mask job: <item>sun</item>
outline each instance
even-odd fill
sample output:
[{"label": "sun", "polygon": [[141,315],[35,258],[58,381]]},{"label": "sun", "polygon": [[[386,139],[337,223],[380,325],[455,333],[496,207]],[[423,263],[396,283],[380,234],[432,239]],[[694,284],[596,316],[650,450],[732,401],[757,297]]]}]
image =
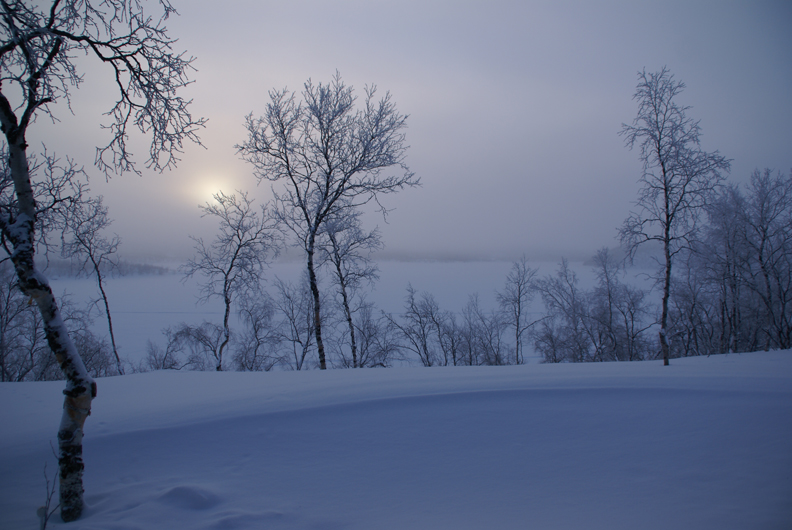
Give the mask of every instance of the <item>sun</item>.
[{"label": "sun", "polygon": [[221,191],[227,194],[233,193],[233,188],[228,179],[223,176],[217,175],[204,175],[197,178],[190,186],[188,194],[191,201],[196,201],[201,205],[214,202],[214,195]]}]

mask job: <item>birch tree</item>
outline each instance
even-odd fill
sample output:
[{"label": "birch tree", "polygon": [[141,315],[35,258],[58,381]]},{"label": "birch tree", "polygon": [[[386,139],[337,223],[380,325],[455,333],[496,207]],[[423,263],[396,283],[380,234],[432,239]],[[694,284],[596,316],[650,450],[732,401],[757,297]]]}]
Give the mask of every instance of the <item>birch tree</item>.
[{"label": "birch tree", "polygon": [[233,359],[237,370],[242,371],[268,371],[275,367],[280,361],[276,349],[280,341],[278,330],[275,323],[275,304],[271,297],[265,292],[256,291],[243,297],[238,314],[244,325],[244,329],[236,346]]},{"label": "birch tree", "polygon": [[78,274],[95,277],[105,311],[111,345],[117,368],[119,374],[124,374],[123,364],[119,355],[114,333],[108,297],[105,288],[105,274],[109,271],[118,269],[117,253],[120,242],[120,238],[116,235],[109,239],[100,233],[111,224],[107,209],[103,204],[101,196],[94,200],[79,203],[69,209],[67,214],[66,229],[70,237],[64,244],[62,249],[63,255],[69,257],[78,265]]},{"label": "birch tree", "polygon": [[746,273],[751,267],[751,253],[745,240],[744,214],[746,210],[745,198],[737,185],[729,185],[724,187],[708,207],[708,225],[704,233],[703,241],[697,246],[695,259],[687,261],[698,268],[697,273],[705,276],[707,281],[715,286],[721,308],[720,317],[721,339],[719,352],[733,352],[752,351],[759,347],[759,333],[756,325],[759,311],[759,306],[754,292],[752,292],[750,278]]},{"label": "birch tree", "polygon": [[112,68],[118,96],[104,125],[109,132],[109,142],[97,148],[95,164],[106,173],[137,171],[126,145],[131,130],[136,128],[152,138],[148,155],[148,167],[157,170],[173,167],[185,140],[199,141],[196,135],[203,119],[193,119],[188,109],[189,101],[178,96],[177,91],[187,84],[192,59],[172,50],[173,43],[164,26],[164,20],[175,11],[168,0],[159,0],[164,14],[159,20],[146,15],[139,0],[55,0],[37,3],[21,0],[0,0],[0,128],[3,134],[3,148],[16,199],[11,210],[0,215],[0,231],[12,248],[11,255],[21,290],[35,302],[41,313],[49,345],[67,379],[62,419],[58,434],[61,518],[66,522],[79,518],[83,509],[82,460],[83,427],[96,393],[96,387],[70,337],[47,279],[34,263],[37,221],[39,212],[35,198],[34,173],[30,167],[27,136],[30,127],[43,123],[36,116],[54,117],[55,106],[59,103],[70,109],[70,93],[83,82],[75,58],[82,55]]},{"label": "birch tree", "polygon": [[391,323],[398,331],[401,337],[404,350],[415,353],[423,366],[428,367],[437,365],[440,361],[438,357],[435,341],[437,327],[436,326],[442,312],[433,295],[425,291],[418,297],[416,296],[417,292],[412,285],[408,285],[405,299],[404,312],[401,316],[401,323],[392,317],[388,316]]},{"label": "birch tree", "polygon": [[660,244],[663,254],[657,279],[662,288],[662,299],[659,338],[664,365],[669,365],[668,317],[673,263],[680,253],[689,250],[698,233],[700,217],[709,198],[725,179],[723,173],[729,170],[731,163],[717,152],[707,153],[700,148],[700,123],[687,116],[688,107],[677,103],[676,98],[685,88],[684,83],[675,81],[667,68],[654,73],[639,72],[639,84],[633,97],[639,104],[638,113],[631,125],[623,124],[620,134],[625,137],[627,148],[638,146],[643,167],[636,209],[625,221],[620,231],[620,237],[632,256],[639,246],[652,242]]},{"label": "birch tree", "polygon": [[592,352],[596,346],[592,340],[589,313],[588,293],[581,290],[576,273],[570,268],[567,260],[563,257],[555,275],[550,275],[536,281],[536,287],[542,298],[547,314],[542,320],[535,339],[535,348],[541,354],[546,362],[589,362],[595,360]]},{"label": "birch tree", "polygon": [[249,139],[238,147],[241,157],[253,165],[258,180],[282,184],[278,188],[273,183],[274,211],[279,220],[292,232],[306,256],[310,289],[313,299],[315,340],[321,369],[326,369],[325,347],[322,338],[321,303],[317,273],[316,250],[321,231],[329,219],[343,217],[345,212],[355,210],[373,201],[386,213],[379,200],[384,195],[396,192],[406,187],[419,184],[405,163],[406,150],[404,130],[407,117],[398,112],[389,92],[378,100],[376,86],[366,87],[362,108],[357,108],[353,88],[345,85],[338,73],[328,84],[313,84],[310,80],[305,83],[300,103],[296,94],[287,89],[271,91],[264,116],[255,119],[252,114],[245,119]]},{"label": "birch tree", "polygon": [[764,309],[765,349],[773,348],[786,349],[792,347],[792,173],[788,178],[779,173],[773,175],[771,170],[766,169],[762,172],[755,170],[746,186],[747,193],[742,218],[743,236],[750,258],[745,272],[749,280],[748,285],[760,298]]},{"label": "birch tree", "polygon": [[607,248],[602,248],[592,257],[597,284],[589,294],[589,306],[588,313],[592,321],[590,325],[598,348],[595,358],[602,361],[641,360],[648,355],[648,344],[643,335],[656,323],[648,317],[650,313],[645,301],[646,293],[642,289],[622,282],[625,272],[623,260],[617,260]]},{"label": "birch tree", "polygon": [[194,238],[197,257],[189,260],[182,269],[187,279],[197,274],[201,276],[201,301],[205,302],[214,298],[220,298],[224,303],[223,338],[217,349],[215,370],[222,371],[223,355],[229,343],[231,334],[229,323],[232,305],[237,298],[249,291],[257,291],[262,281],[262,274],[270,256],[275,252],[277,239],[264,208],[258,211],[253,206],[253,202],[245,193],[239,192],[239,197],[219,192],[213,196],[215,202],[200,206],[204,216],[216,217],[220,222],[219,231],[212,244],[205,243],[202,238]]},{"label": "birch tree", "polygon": [[372,284],[378,279],[378,270],[371,258],[372,253],[383,247],[378,229],[366,233],[361,227],[360,212],[348,211],[344,217],[327,221],[323,234],[327,241],[322,247],[322,254],[332,270],[332,277],[337,288],[344,320],[346,320],[353,368],[364,365],[358,363],[358,347],[353,316],[361,304],[356,304],[355,299],[362,286],[367,283]]},{"label": "birch tree", "polygon": [[315,323],[313,305],[314,300],[303,280],[296,284],[276,278],[275,285],[277,294],[274,299],[274,306],[281,316],[276,333],[278,342],[291,349],[282,355],[282,363],[284,367],[298,371],[302,369],[309,353],[313,349],[315,334],[314,329]]},{"label": "birch tree", "polygon": [[[402,346],[398,336],[397,329],[388,317],[381,313],[378,314],[372,304],[364,304],[359,311],[355,326],[358,345],[358,352],[357,367],[390,367],[394,361],[403,360],[401,354]],[[342,357],[341,361],[343,365],[350,366],[347,359]]]},{"label": "birch tree", "polygon": [[497,300],[509,326],[513,328],[515,345],[514,364],[522,364],[524,360],[523,350],[524,346],[524,333],[534,325],[537,321],[530,321],[529,314],[529,306],[536,292],[534,279],[539,268],[530,268],[527,258],[523,255],[521,259],[513,264],[511,269],[507,276],[506,283],[503,291],[497,293]]}]

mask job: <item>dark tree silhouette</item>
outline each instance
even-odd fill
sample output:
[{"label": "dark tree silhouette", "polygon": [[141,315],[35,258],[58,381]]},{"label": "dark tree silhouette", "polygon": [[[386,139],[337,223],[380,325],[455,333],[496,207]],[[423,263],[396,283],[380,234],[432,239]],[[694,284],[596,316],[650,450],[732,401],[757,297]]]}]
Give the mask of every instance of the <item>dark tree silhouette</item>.
[{"label": "dark tree silhouette", "polygon": [[686,115],[690,107],[680,106],[675,99],[685,87],[683,83],[675,81],[667,68],[655,73],[639,72],[639,81],[634,98],[639,104],[638,114],[631,125],[624,124],[621,132],[629,149],[638,144],[644,171],[640,179],[641,187],[636,204],[637,208],[625,221],[620,231],[620,237],[632,256],[638,247],[649,242],[657,242],[662,246],[663,258],[657,280],[663,289],[659,337],[664,364],[669,365],[668,317],[673,261],[682,252],[688,250],[698,234],[700,217],[709,198],[725,178],[722,173],[729,170],[731,163],[717,152],[707,153],[700,149],[700,124]]}]

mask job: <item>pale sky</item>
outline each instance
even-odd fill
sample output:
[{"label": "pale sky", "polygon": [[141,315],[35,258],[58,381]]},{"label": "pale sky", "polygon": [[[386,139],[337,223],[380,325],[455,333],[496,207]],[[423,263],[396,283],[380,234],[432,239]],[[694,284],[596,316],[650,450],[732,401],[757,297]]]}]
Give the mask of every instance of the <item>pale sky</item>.
[{"label": "pale sky", "polygon": [[[212,236],[213,223],[200,219],[199,205],[217,191],[247,190],[262,203],[270,197],[269,183],[258,186],[249,166],[238,158],[234,146],[245,141],[244,116],[264,114],[269,89],[286,87],[299,92],[306,79],[326,83],[337,69],[360,96],[366,83],[390,92],[399,111],[408,115],[407,163],[424,185],[386,197],[388,225],[378,216],[367,217],[370,229],[379,224],[386,247],[383,256],[429,258],[514,258],[524,253],[531,259],[586,258],[600,247],[616,245],[615,235],[636,197],[641,169],[637,151],[628,151],[618,131],[633,119],[638,106],[632,99],[639,70],[655,71],[665,66],[688,87],[678,98],[701,123],[703,147],[733,159],[731,181],[744,182],[754,169],[768,167],[788,173],[792,167],[792,2],[784,1],[448,1],[250,1],[172,0],[180,15],[166,23],[179,48],[196,57],[194,83],[186,93],[194,100],[192,112],[209,120],[201,136],[206,149],[187,144],[179,169],[161,174],[121,175],[107,183],[93,165],[94,146],[106,139],[98,125],[116,97],[109,73],[102,65],[92,67],[73,100],[74,118],[62,103],[54,108],[59,125],[40,119],[28,134],[31,147],[45,140],[49,150],[75,158],[92,176],[91,189],[105,196],[126,259],[155,258],[184,259],[193,253],[188,235]],[[146,144],[139,137],[132,140],[140,167],[144,170]]]}]

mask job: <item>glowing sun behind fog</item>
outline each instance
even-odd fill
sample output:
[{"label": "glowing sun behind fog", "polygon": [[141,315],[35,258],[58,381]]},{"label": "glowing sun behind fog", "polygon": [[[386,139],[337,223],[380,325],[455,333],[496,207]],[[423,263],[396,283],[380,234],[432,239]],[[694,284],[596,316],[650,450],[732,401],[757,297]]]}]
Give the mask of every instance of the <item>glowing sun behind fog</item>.
[{"label": "glowing sun behind fog", "polygon": [[224,193],[228,195],[236,193],[236,187],[230,178],[217,173],[208,173],[197,176],[193,182],[185,189],[182,190],[182,195],[190,204],[197,205],[203,205],[207,203],[214,204],[214,195],[222,191]]}]

